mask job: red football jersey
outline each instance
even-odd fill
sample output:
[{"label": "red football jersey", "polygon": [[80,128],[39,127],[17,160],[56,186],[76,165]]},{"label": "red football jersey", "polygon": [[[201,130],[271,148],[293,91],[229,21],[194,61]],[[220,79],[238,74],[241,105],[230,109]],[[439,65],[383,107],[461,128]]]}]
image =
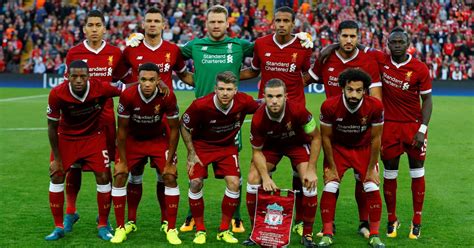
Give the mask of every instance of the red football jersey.
[{"label": "red football jersey", "polygon": [[333,133],[332,141],[343,146],[350,147],[356,147],[371,145],[371,127],[374,126],[383,125],[384,120],[383,113],[383,107],[382,102],[375,98],[367,95],[365,95],[357,108],[352,111],[347,105],[344,97],[341,93],[339,96],[331,97],[325,100],[321,106],[320,123],[322,125],[332,127]]},{"label": "red football jersey", "polygon": [[252,69],[261,71],[261,84],[259,88],[259,98],[263,98],[264,89],[265,83],[274,78],[278,78],[285,82],[289,99],[305,104],[305,99],[302,74],[310,69],[310,61],[312,50],[302,47],[297,37],[295,37],[287,43],[281,46],[276,40],[275,35],[268,35],[255,40],[254,53],[252,61]]},{"label": "red football jersey", "polygon": [[341,72],[348,68],[357,68],[361,69],[370,75],[372,79],[372,83],[370,87],[381,87],[381,82],[376,60],[365,51],[357,49],[354,55],[350,58],[346,60],[336,51],[330,54],[326,62],[321,66],[317,60],[309,72],[313,79],[317,81],[322,81],[324,84],[326,97],[329,98],[329,97],[341,95],[342,89],[338,83],[338,77]]},{"label": "red football jersey", "polygon": [[[99,81],[111,82],[122,78],[123,73],[118,70],[118,65],[122,57],[122,53],[119,48],[106,43],[104,40],[100,48],[96,50],[89,46],[87,40],[84,40],[83,42],[75,46],[69,50],[66,56],[66,65],[68,66],[72,61],[79,60],[83,60],[88,64],[89,70],[89,75],[91,79],[95,79]],[[106,105],[103,113],[105,117],[110,119],[115,117],[114,116],[113,102],[111,98]],[[65,78],[67,81],[68,73],[68,69],[66,69]]]},{"label": "red football jersey", "polygon": [[120,95],[121,89],[111,85],[110,82],[106,82],[90,79],[87,83],[87,89],[85,93],[82,97],[76,95],[73,91],[68,81],[67,81],[51,90],[49,96],[47,112],[47,118],[55,121],[59,121],[59,126],[58,133],[72,139],[78,139],[95,133],[101,130],[98,116],[99,117],[104,108],[105,102],[112,97]]},{"label": "red football jersey", "polygon": [[382,79],[382,92],[383,96],[382,100],[385,108],[385,119],[389,121],[406,122],[422,122],[422,117],[420,99],[420,95],[431,93],[432,89],[432,81],[427,66],[422,62],[410,55],[407,61],[398,64],[392,60],[390,55],[384,54],[383,52],[372,49],[370,52],[377,60],[379,64],[379,68]]},{"label": "red football jersey", "polygon": [[252,119],[250,140],[252,145],[254,148],[273,147],[286,147],[296,145],[310,144],[311,138],[304,131],[303,126],[307,124],[313,117],[311,113],[304,107],[293,101],[287,101],[282,115],[279,119],[275,119],[269,115],[268,111],[266,106],[262,106],[257,110]]},{"label": "red football jersey", "polygon": [[141,64],[149,62],[155,63],[160,68],[160,77],[167,85],[171,91],[173,90],[172,79],[172,70],[176,71],[180,73],[185,71],[186,67],[179,48],[178,46],[167,41],[161,40],[161,43],[155,47],[150,46],[145,40],[136,47],[126,47],[123,53],[123,63],[126,68],[131,68],[131,78],[130,82],[138,82],[138,69]]},{"label": "red football jersey", "polygon": [[179,118],[179,114],[176,97],[172,91],[169,96],[165,97],[156,90],[154,94],[148,99],[143,96],[139,85],[135,85],[129,88],[128,88],[121,94],[119,103],[117,108],[118,116],[122,118],[129,118],[129,135],[130,135],[137,139],[151,139],[164,134],[164,125],[162,119],[165,113],[167,119],[174,119]]},{"label": "red football jersey", "polygon": [[186,128],[192,132],[193,143],[198,143],[200,147],[225,146],[233,145],[235,137],[240,129],[244,121],[247,114],[252,114],[258,109],[259,105],[251,96],[241,92],[237,92],[234,97],[233,101],[230,103],[230,107],[226,110],[221,109],[216,102],[218,101],[215,92],[195,100],[192,103],[183,115],[182,120],[183,123]]}]

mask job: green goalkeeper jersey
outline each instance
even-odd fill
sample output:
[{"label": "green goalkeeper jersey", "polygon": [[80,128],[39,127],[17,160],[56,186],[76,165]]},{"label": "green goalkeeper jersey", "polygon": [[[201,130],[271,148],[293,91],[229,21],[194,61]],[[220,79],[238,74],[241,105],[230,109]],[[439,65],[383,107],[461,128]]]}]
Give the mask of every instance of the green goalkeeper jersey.
[{"label": "green goalkeeper jersey", "polygon": [[215,79],[217,74],[224,71],[232,71],[238,79],[243,59],[246,57],[251,57],[253,54],[253,43],[237,38],[226,37],[220,41],[213,41],[208,37],[192,40],[180,48],[185,59],[193,59],[195,71],[193,76],[194,82],[194,89],[196,98],[204,96],[214,91]]}]

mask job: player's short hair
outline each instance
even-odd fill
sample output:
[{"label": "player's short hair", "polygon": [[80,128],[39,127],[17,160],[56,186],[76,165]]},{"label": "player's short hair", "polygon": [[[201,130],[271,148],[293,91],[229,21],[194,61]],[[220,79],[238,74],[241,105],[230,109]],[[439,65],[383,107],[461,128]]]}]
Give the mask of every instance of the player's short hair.
[{"label": "player's short hair", "polygon": [[360,69],[352,68],[348,68],[341,73],[338,78],[338,82],[339,86],[343,88],[345,87],[347,83],[357,81],[362,81],[363,83],[363,89],[368,90],[372,80],[370,76],[364,71]]},{"label": "player's short hair", "polygon": [[357,22],[353,20],[345,20],[340,23],[338,27],[338,33],[341,33],[342,30],[347,29],[356,29],[356,32],[359,33],[359,26]]},{"label": "player's short hair", "polygon": [[218,74],[217,73],[216,80],[216,86],[218,82],[223,82],[227,84],[231,83],[232,84],[237,85],[237,78],[233,72],[229,71],[225,71]]},{"label": "player's short hair", "polygon": [[403,33],[401,34],[405,35],[407,43],[409,42],[409,36],[407,32],[402,27],[396,26],[398,27],[393,28],[390,33],[390,35],[396,33]]},{"label": "player's short hair", "polygon": [[206,15],[207,18],[209,14],[210,13],[223,13],[227,16],[226,17],[230,16],[228,15],[228,11],[227,8],[222,5],[215,5],[211,7],[207,10]]},{"label": "player's short hair", "polygon": [[276,8],[275,14],[279,12],[288,13],[290,13],[292,16],[292,20],[294,23],[296,15],[296,14],[293,10],[293,9],[287,6],[282,6],[284,7],[281,7],[277,9]]},{"label": "player's short hair", "polygon": [[105,19],[104,15],[101,11],[97,10],[93,10],[89,11],[85,20],[87,24],[88,18],[94,17],[97,17],[101,19],[102,23],[105,24]]},{"label": "player's short hair", "polygon": [[145,15],[150,14],[154,14],[159,13],[161,16],[163,20],[165,20],[165,16],[164,12],[160,9],[156,7],[152,7],[148,9],[145,13]]},{"label": "player's short hair", "polygon": [[79,69],[86,69],[88,72],[88,65],[85,61],[81,60],[75,60],[71,62],[68,66],[68,72],[70,72],[72,68]]},{"label": "player's short hair", "polygon": [[155,71],[159,76],[159,68],[155,63],[147,62],[148,63],[141,64],[138,69],[139,74],[142,71]]},{"label": "player's short hair", "polygon": [[268,80],[266,84],[265,85],[265,89],[270,88],[274,88],[283,87],[285,94],[286,92],[286,85],[283,80],[277,78],[273,78],[273,79]]}]

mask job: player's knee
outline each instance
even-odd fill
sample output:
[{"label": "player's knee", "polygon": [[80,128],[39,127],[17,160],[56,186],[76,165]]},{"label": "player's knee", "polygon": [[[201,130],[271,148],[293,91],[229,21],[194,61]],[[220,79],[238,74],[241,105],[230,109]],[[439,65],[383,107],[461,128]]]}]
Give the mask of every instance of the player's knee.
[{"label": "player's knee", "polygon": [[176,187],[177,185],[176,177],[172,175],[164,175],[163,178],[164,185],[168,187]]},{"label": "player's knee", "polygon": [[304,196],[308,197],[312,197],[317,196],[317,188],[310,190],[309,190],[305,187],[302,188],[303,194]]},{"label": "player's knee", "polygon": [[248,182],[247,185],[247,193],[252,194],[257,194],[258,190],[258,189],[260,186],[260,184],[252,184]]},{"label": "player's knee", "polygon": [[111,192],[112,188],[111,184],[110,183],[106,184],[99,184],[98,182],[97,187],[97,192],[102,193],[107,193]]},{"label": "player's knee", "polygon": [[109,175],[105,172],[103,173],[96,173],[96,180],[97,184],[99,184],[103,185],[108,184],[110,183],[110,179]]},{"label": "player's knee", "polygon": [[425,172],[424,167],[420,168],[411,168],[410,170],[410,174],[411,178],[420,178],[424,176]]},{"label": "player's knee", "polygon": [[232,191],[236,192],[239,191],[240,181],[238,177],[230,177],[226,180],[227,184],[227,188]]},{"label": "player's knee", "polygon": [[334,181],[331,181],[327,183],[324,187],[323,191],[325,191],[331,193],[336,193],[339,187],[339,183]]},{"label": "player's knee", "polygon": [[127,179],[127,175],[125,174],[119,174],[115,176],[114,183],[113,182],[114,187],[124,187],[126,185]]},{"label": "player's knee", "polygon": [[370,192],[377,191],[379,190],[379,186],[373,182],[367,182],[363,184],[364,188],[364,192]]},{"label": "player's knee", "polygon": [[64,182],[62,183],[56,183],[51,180],[49,188],[49,192],[56,193],[64,192],[64,187],[65,189]]},{"label": "player's knee", "polygon": [[383,174],[384,179],[396,179],[398,176],[398,170],[392,170],[384,169],[384,176]]},{"label": "player's knee", "polygon": [[134,184],[142,184],[143,180],[143,175],[135,175],[129,174],[128,181],[129,183]]},{"label": "player's knee", "polygon": [[197,192],[201,191],[201,190],[203,186],[203,180],[201,179],[192,179],[190,182],[190,191],[194,192],[192,193],[197,193]]},{"label": "player's knee", "polygon": [[51,176],[51,182],[55,184],[63,184],[65,180],[65,178],[64,174],[60,175],[59,173],[56,173]]},{"label": "player's knee", "polygon": [[409,159],[411,160],[409,164],[411,170],[412,169],[419,169],[424,168],[424,162],[423,160]]},{"label": "player's knee", "polygon": [[261,180],[260,175],[255,167],[252,165],[249,171],[247,182],[251,184],[260,184]]}]

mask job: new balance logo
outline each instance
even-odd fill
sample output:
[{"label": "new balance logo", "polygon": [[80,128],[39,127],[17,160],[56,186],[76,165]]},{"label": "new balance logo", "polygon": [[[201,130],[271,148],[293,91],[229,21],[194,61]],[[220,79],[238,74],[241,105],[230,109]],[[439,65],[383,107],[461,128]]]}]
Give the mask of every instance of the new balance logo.
[{"label": "new balance logo", "polygon": [[201,50],[203,51],[207,51],[208,47],[209,46],[203,46]]},{"label": "new balance logo", "polygon": [[264,57],[265,56],[266,57],[270,57],[271,55],[271,53],[265,53]]},{"label": "new balance logo", "polygon": [[208,123],[216,123],[216,120],[212,120]]},{"label": "new balance logo", "polygon": [[331,72],[335,70],[333,69],[335,68],[332,67],[328,68],[329,69],[327,70]]},{"label": "new balance logo", "polygon": [[142,60],[143,58],[143,56],[137,56],[136,60],[137,59],[138,60]]},{"label": "new balance logo", "polygon": [[134,111],[140,111],[140,107],[136,107],[135,109],[134,107]]},{"label": "new balance logo", "polygon": [[385,65],[384,67],[385,69],[389,69],[389,66]]},{"label": "new balance logo", "polygon": [[337,118],[336,121],[343,121],[343,118]]},{"label": "new balance logo", "polygon": [[86,59],[81,60],[86,63],[89,61]]}]

